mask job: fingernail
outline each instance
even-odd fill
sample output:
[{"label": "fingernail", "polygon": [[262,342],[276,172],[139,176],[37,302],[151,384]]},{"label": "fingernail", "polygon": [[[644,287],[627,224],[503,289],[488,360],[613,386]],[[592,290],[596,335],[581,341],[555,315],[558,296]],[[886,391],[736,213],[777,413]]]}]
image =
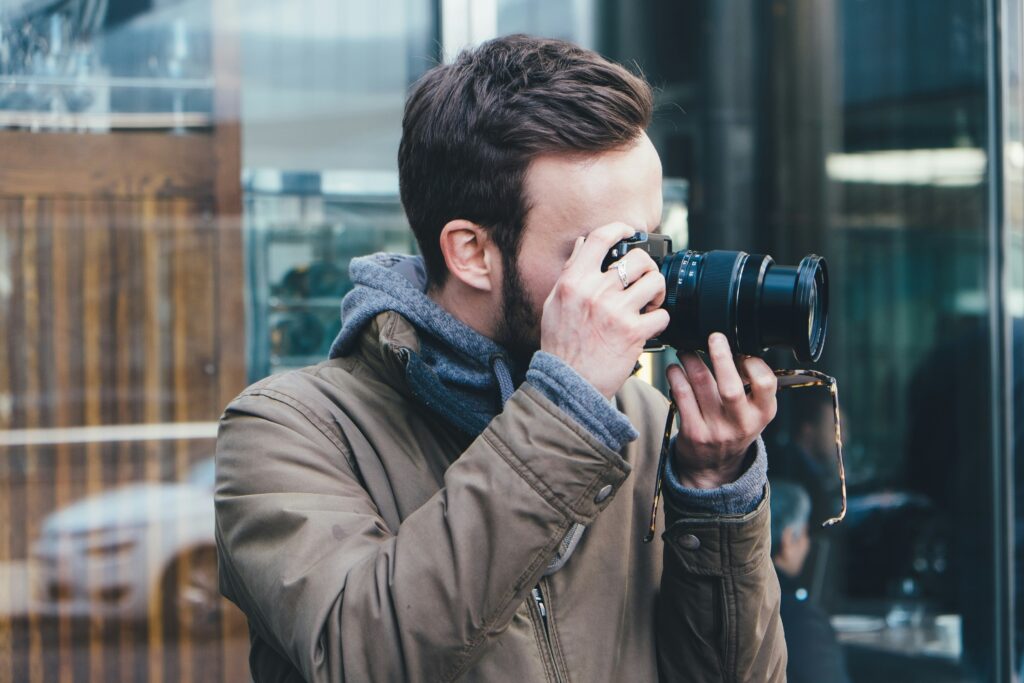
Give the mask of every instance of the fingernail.
[{"label": "fingernail", "polygon": [[711,343],[715,345],[720,346],[724,344],[728,345],[728,341],[724,334],[719,332],[714,332],[711,336]]}]

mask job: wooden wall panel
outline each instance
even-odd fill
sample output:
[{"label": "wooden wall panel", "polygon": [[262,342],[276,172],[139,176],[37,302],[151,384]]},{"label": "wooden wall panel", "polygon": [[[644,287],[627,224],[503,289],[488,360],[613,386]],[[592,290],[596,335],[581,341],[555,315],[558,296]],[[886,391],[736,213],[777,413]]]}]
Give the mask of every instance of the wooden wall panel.
[{"label": "wooden wall panel", "polygon": [[[218,241],[209,202],[186,199],[146,199],[138,200],[57,198],[0,199],[0,238],[5,242],[4,285],[11,292],[0,304],[0,324],[6,332],[0,339],[0,351],[7,364],[0,377],[0,392],[7,396],[0,410],[0,430],[216,419],[221,407],[218,368],[222,344],[218,343],[215,315],[223,312],[232,323],[245,325],[237,310],[232,316],[216,305]],[[230,352],[244,354],[238,346]]]},{"label": "wooden wall panel", "polygon": [[[218,305],[217,290],[230,282],[219,269],[221,243],[213,198],[25,196],[0,200],[0,431],[32,441],[32,429],[58,443],[0,445],[0,567],[0,603],[25,602],[23,594],[43,577],[31,554],[46,516],[88,496],[97,496],[133,482],[168,483],[180,481],[196,461],[213,454],[212,439],[138,439],[60,443],[55,429],[150,424],[215,422],[221,410],[224,386],[239,391],[245,377],[223,378],[220,369],[236,361],[223,362],[223,354],[236,354],[244,360],[244,339],[220,337],[224,328],[244,330],[243,311]],[[0,615],[0,681],[217,680],[225,668],[244,671],[245,633],[236,613],[224,625],[237,638],[233,646],[214,639],[198,644],[189,632],[167,633],[160,605],[155,603],[139,623],[90,615],[79,621],[67,614],[51,619],[23,607]],[[118,570],[136,576],[147,570],[133,565]],[[172,523],[157,532],[172,537],[178,532]],[[155,549],[148,561],[154,567],[161,561]],[[98,586],[110,576],[88,577]]]},{"label": "wooden wall panel", "polygon": [[0,195],[16,196],[48,196],[206,198],[212,195],[216,158],[214,145],[209,134],[172,135],[164,132],[144,132],[101,134],[88,134],[53,132],[37,134],[20,131],[0,131],[0,146],[3,162],[0,166]]},{"label": "wooden wall panel", "polygon": [[[145,533],[145,550],[123,562],[87,571],[87,586],[140,584],[139,577],[169,575],[175,584],[189,580],[189,564],[170,570],[165,548],[178,548],[191,531],[186,508],[167,518],[168,492],[188,475],[190,466],[211,456],[215,445],[209,433],[225,404],[244,387],[246,379],[238,86],[237,0],[214,0],[214,128],[180,135],[157,131],[94,134],[0,130],[0,682],[247,681],[248,638],[244,619],[223,600],[210,625],[197,633],[182,618],[172,619],[156,597],[130,620],[115,610],[40,609],[29,594],[45,594],[51,570],[77,572],[83,537],[106,534],[111,492],[135,486],[147,519],[168,519]],[[77,511],[72,517],[86,533],[61,533],[53,548],[39,544],[46,520],[92,496],[107,496],[107,504]],[[175,428],[199,424],[184,436]],[[140,426],[157,432],[132,433]]]}]

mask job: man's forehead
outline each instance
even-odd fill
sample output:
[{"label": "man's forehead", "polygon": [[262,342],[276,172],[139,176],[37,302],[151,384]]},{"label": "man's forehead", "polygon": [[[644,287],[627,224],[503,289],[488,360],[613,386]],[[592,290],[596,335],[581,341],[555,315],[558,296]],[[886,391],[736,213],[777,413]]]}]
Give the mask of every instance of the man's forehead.
[{"label": "man's forehead", "polygon": [[531,206],[530,222],[564,228],[575,227],[582,233],[611,222],[620,221],[649,230],[657,228],[661,210],[661,165],[656,151],[645,135],[628,148],[587,155],[543,155],[533,160],[527,173],[525,190]]}]

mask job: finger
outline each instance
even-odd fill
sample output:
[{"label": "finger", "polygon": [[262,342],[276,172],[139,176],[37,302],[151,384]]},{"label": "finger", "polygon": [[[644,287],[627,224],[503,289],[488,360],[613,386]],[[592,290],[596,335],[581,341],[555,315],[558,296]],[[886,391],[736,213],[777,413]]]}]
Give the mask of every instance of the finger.
[{"label": "finger", "polygon": [[[657,265],[647,253],[641,250],[631,250],[624,257],[612,263],[604,274],[601,290],[610,293],[624,289],[631,292],[638,282],[651,275],[657,275],[664,289],[664,280],[661,276]],[[652,296],[638,303],[635,308],[638,310],[648,303],[654,296]],[[620,276],[620,271],[625,277]]]},{"label": "finger", "polygon": [[701,409],[702,414],[707,416],[721,410],[721,400],[718,394],[718,389],[714,377],[704,362],[696,353],[691,352],[677,353],[677,354]]},{"label": "finger", "polygon": [[654,271],[658,271],[658,266],[646,251],[639,249],[634,249],[629,251],[626,255],[614,263],[609,269],[610,272],[614,272],[615,266],[618,262],[624,265],[627,275],[627,281],[631,283],[638,280],[648,273]]},{"label": "finger", "polygon": [[741,368],[750,385],[750,401],[760,409],[774,418],[778,381],[774,373],[762,358],[747,356],[740,361]]},{"label": "finger", "polygon": [[629,310],[636,311],[643,310],[649,304],[653,303],[659,306],[664,299],[666,286],[665,280],[657,270],[647,273],[622,293],[625,303]]},{"label": "finger", "polygon": [[749,393],[751,389],[750,382],[750,378],[743,363],[744,359],[751,357],[749,355],[738,353],[734,355],[734,362],[746,392]]},{"label": "finger", "polygon": [[746,394],[734,360],[732,351],[726,336],[718,331],[709,335],[708,347],[712,362],[719,395],[724,406],[731,411],[735,411],[746,404]]},{"label": "finger", "polygon": [[678,409],[682,423],[686,428],[688,436],[692,438],[702,430],[706,429],[706,424],[692,387],[686,375],[685,371],[681,366],[673,364],[666,369],[666,378],[669,385],[672,398]]},{"label": "finger", "polygon": [[573,267],[586,271],[594,271],[599,270],[610,249],[618,242],[633,236],[636,232],[635,228],[624,223],[616,222],[597,228],[589,233],[574,262]]},{"label": "finger", "polygon": [[585,236],[579,236],[576,240],[571,254],[563,266],[563,270],[570,268],[577,256],[585,240]]},{"label": "finger", "polygon": [[663,309],[659,308],[652,311],[640,314],[640,331],[645,340],[653,339],[662,333],[668,327],[670,320],[670,316],[668,312]]}]

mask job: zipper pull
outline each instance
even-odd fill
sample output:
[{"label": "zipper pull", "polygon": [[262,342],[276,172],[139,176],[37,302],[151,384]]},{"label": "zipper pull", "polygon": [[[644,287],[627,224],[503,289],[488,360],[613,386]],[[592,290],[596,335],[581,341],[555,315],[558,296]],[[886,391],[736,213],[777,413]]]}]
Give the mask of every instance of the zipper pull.
[{"label": "zipper pull", "polygon": [[547,615],[546,608],[543,601],[543,597],[541,592],[539,586],[536,586],[532,589],[532,593],[534,600],[538,607],[540,614],[542,618],[546,619]]}]

